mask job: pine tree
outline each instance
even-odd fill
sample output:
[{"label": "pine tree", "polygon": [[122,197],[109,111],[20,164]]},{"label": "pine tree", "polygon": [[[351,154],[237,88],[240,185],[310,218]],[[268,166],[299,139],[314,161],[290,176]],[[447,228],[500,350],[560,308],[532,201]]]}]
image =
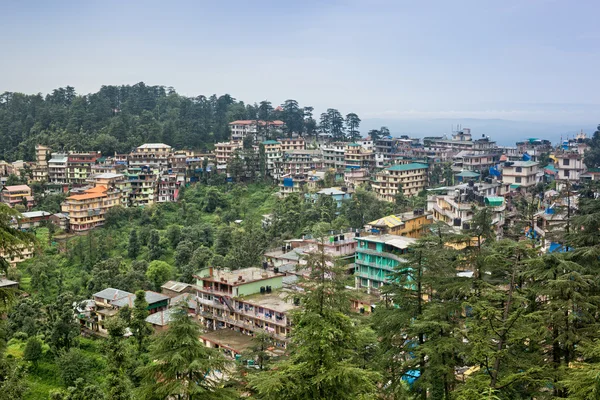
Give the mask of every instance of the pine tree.
[{"label": "pine tree", "polygon": [[377,373],[361,367],[357,355],[359,340],[354,322],[347,314],[349,303],[344,284],[344,272],[326,252],[322,241],[318,246],[318,250],[307,257],[307,267],[310,271],[310,280],[305,283],[307,290],[301,298],[302,309],[292,316],[294,330],[290,345],[290,354],[289,358],[274,365],[272,370],[254,375],[249,379],[250,387],[258,393],[259,398],[268,399],[298,400],[303,399],[361,399],[375,398]]},{"label": "pine tree", "polygon": [[140,244],[138,239],[137,232],[134,228],[130,232],[128,245],[127,249],[128,253],[128,257],[131,259],[135,259],[139,253],[140,249]]},{"label": "pine tree", "polygon": [[143,352],[145,348],[145,342],[152,332],[152,329],[146,321],[146,317],[149,315],[148,304],[145,298],[145,292],[142,290],[138,290],[135,294],[134,307],[132,311],[132,316],[130,324],[130,328],[134,338],[136,340],[138,352]]},{"label": "pine tree", "polygon": [[225,371],[227,363],[220,353],[203,345],[199,340],[200,330],[199,325],[187,316],[187,311],[183,308],[178,306],[173,309],[172,319],[169,325],[169,329],[155,336],[150,347],[149,355],[150,363],[140,369],[139,373],[142,377],[142,383],[138,393],[138,397],[152,399],[177,398],[182,400],[203,399],[234,399],[238,397],[223,386],[215,371]]}]

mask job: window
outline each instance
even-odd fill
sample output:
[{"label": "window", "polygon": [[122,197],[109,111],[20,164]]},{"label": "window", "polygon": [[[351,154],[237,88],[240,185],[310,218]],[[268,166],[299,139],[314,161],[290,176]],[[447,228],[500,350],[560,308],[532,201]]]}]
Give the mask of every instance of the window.
[{"label": "window", "polygon": [[567,159],[563,159],[563,164],[564,166],[568,166],[569,165],[569,161],[571,160]]},{"label": "window", "polygon": [[569,175],[569,170],[564,170],[563,173],[564,177],[567,177],[568,179]]},{"label": "window", "polygon": [[521,179],[522,181],[521,177],[516,177],[515,179],[515,183],[521,183]]},{"label": "window", "polygon": [[515,172],[522,172],[522,167],[516,167],[515,170]]}]

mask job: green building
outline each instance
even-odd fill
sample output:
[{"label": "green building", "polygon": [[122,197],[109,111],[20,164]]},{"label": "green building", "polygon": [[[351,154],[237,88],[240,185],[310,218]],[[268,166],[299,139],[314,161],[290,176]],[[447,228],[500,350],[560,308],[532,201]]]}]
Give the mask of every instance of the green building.
[{"label": "green building", "polygon": [[395,235],[386,234],[382,235],[372,235],[361,237],[357,237],[358,244],[355,255],[355,280],[357,288],[366,288],[369,293],[372,289],[379,290],[382,285],[389,280],[389,275],[393,272],[394,268],[404,261],[403,255],[405,255],[412,244],[416,242],[416,239]]}]

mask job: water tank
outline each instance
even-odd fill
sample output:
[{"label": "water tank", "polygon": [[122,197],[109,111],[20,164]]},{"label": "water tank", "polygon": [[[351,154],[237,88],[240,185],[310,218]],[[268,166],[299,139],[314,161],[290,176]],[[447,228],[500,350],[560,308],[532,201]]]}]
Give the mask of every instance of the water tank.
[{"label": "water tank", "polygon": [[266,288],[264,287],[260,287],[260,292],[261,294],[265,294],[266,290]]}]

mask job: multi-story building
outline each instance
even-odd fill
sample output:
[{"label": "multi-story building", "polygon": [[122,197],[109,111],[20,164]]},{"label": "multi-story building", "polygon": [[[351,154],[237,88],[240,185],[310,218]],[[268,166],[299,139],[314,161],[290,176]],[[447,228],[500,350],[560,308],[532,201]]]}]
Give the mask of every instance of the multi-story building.
[{"label": "multi-story building", "polygon": [[351,143],[345,146],[344,161],[346,168],[357,168],[372,169],[375,164],[375,157],[373,151],[365,150],[359,143]]},{"label": "multi-story building", "polygon": [[50,185],[63,186],[69,184],[68,175],[68,156],[65,154],[61,154],[53,153],[51,158],[48,162],[48,182]]},{"label": "multi-story building", "polygon": [[308,181],[307,175],[299,174],[297,175],[287,174],[282,176],[279,185],[280,189],[278,193],[280,197],[285,197],[293,193],[300,193],[304,192]]},{"label": "multi-story building", "polygon": [[553,157],[556,159],[556,168],[558,172],[556,176],[557,181],[573,183],[579,181],[581,175],[585,173],[586,167],[583,161],[583,155],[575,150],[563,150],[555,153]]},{"label": "multi-story building", "polygon": [[251,120],[237,120],[229,123],[229,125],[231,132],[231,140],[242,142],[247,136],[251,136],[256,140],[264,140],[265,137],[271,137],[276,136],[281,132],[285,122],[278,120],[273,121]]},{"label": "multi-story building", "polygon": [[222,142],[215,144],[215,150],[217,169],[225,171],[230,160],[234,157],[236,151],[242,148],[242,142]]},{"label": "multi-story building", "polygon": [[167,168],[170,157],[172,153],[172,149],[171,146],[161,143],[147,143],[149,144],[144,144],[138,147],[128,155],[128,162],[130,167],[139,167],[148,166],[155,169],[162,169]]},{"label": "multi-story building", "polygon": [[17,218],[15,226],[21,229],[29,229],[37,227],[50,220],[51,213],[44,211],[33,211],[29,212],[24,212]]},{"label": "multi-story building", "polygon": [[104,224],[106,212],[111,208],[121,204],[122,200],[121,191],[115,188],[108,188],[104,186],[98,186],[86,190],[81,194],[68,196],[61,206],[63,212],[69,216],[70,226],[70,230],[74,232],[82,232],[87,231]]},{"label": "multi-story building", "polygon": [[323,166],[320,150],[292,150],[284,153],[282,161],[282,172],[285,174],[294,174],[292,175],[305,174],[316,169],[321,169]]},{"label": "multi-story building", "polygon": [[383,235],[375,235],[363,236],[356,238],[358,245],[356,249],[355,260],[355,280],[357,288],[366,288],[368,292],[375,290],[380,290],[381,286],[389,281],[391,275],[396,267],[405,261],[405,257],[410,246],[417,241],[411,238],[395,235],[385,234]]},{"label": "multi-story building", "polygon": [[491,167],[495,165],[499,162],[500,157],[500,153],[476,153],[472,154],[466,154],[462,156],[462,167],[467,170],[472,171],[487,171]]},{"label": "multi-story building", "polygon": [[178,175],[172,173],[170,174],[162,174],[158,181],[158,189],[157,202],[176,202],[179,197],[179,190],[183,180],[178,179]]},{"label": "multi-story building", "polygon": [[505,162],[502,171],[502,181],[513,185],[517,185],[524,188],[528,188],[534,186],[541,181],[543,174],[539,168],[539,163],[532,161],[516,161],[512,162]]},{"label": "multi-story building", "polygon": [[153,204],[156,200],[156,195],[158,188],[158,183],[159,171],[147,166],[144,167],[130,168],[129,171],[128,179],[131,185],[131,190],[130,201],[132,206],[147,206]]},{"label": "multi-story building", "polygon": [[345,150],[347,143],[343,142],[332,142],[325,145],[321,146],[323,161],[324,166],[328,168],[333,168],[337,170],[345,168]]},{"label": "multi-story building", "polygon": [[446,188],[439,194],[428,196],[427,201],[427,211],[431,212],[434,221],[442,222],[458,231],[470,229],[470,222],[473,218],[476,212],[484,207],[488,207],[492,215],[492,223],[495,227],[496,232],[499,237],[502,233],[502,227],[505,222],[505,214],[506,206],[503,195],[510,191],[510,183],[471,183]]},{"label": "multi-story building", "polygon": [[196,277],[196,300],[199,307],[199,313],[206,329],[212,331],[225,329],[252,336],[258,333],[265,333],[272,337],[277,346],[285,347],[290,332],[291,324],[288,313],[296,308],[293,301],[282,291],[284,274],[253,267],[234,271],[224,270],[218,270],[211,267],[201,270]]},{"label": "multi-story building", "polygon": [[11,267],[16,267],[20,263],[32,258],[35,250],[34,246],[19,245],[9,251],[0,249],[0,258],[5,260]]},{"label": "multi-story building", "polygon": [[345,185],[349,188],[354,189],[363,184],[367,183],[370,179],[370,172],[366,169],[357,169],[351,168],[344,170],[344,181]]},{"label": "multi-story building", "polygon": [[393,202],[401,189],[404,196],[412,196],[416,195],[425,188],[427,180],[428,165],[419,163],[410,163],[408,164],[398,164],[386,169],[375,176],[375,181],[373,184],[373,188],[378,198],[386,201]]},{"label": "multi-story building", "polygon": [[11,186],[4,186],[0,192],[0,201],[12,207],[20,204],[24,206],[29,209],[33,206],[34,202],[31,189],[28,185],[13,185]]},{"label": "multi-story building", "polygon": [[281,162],[283,155],[280,142],[273,140],[262,141],[264,148],[266,160],[266,168],[267,172],[272,178],[277,179],[282,173],[281,166]]},{"label": "multi-story building", "polygon": [[68,183],[72,185],[84,185],[89,176],[92,172],[92,167],[101,155],[99,152],[92,152],[88,153],[70,153],[67,157],[67,175]]},{"label": "multi-story building", "polygon": [[365,227],[365,230],[377,234],[390,234],[409,237],[412,238],[419,238],[424,235],[428,225],[432,223],[433,219],[430,212],[427,212],[422,209],[416,209],[413,211],[400,214],[390,215],[368,223]]},{"label": "multi-story building", "polygon": [[51,149],[49,147],[41,145],[36,145],[35,148],[36,158],[36,162],[34,167],[32,171],[33,175],[33,180],[39,182],[43,182],[48,180],[48,160],[50,153]]},{"label": "multi-story building", "polygon": [[281,144],[281,148],[282,152],[288,152],[298,150],[304,150],[306,147],[305,140],[302,138],[287,138],[283,139],[278,139]]},{"label": "multi-story building", "polygon": [[132,190],[130,182],[126,175],[122,174],[112,173],[103,173],[101,174],[93,175],[87,180],[95,186],[102,186],[110,189],[111,190],[115,190],[120,192],[119,201],[118,205],[125,207],[129,206],[129,198]]}]

